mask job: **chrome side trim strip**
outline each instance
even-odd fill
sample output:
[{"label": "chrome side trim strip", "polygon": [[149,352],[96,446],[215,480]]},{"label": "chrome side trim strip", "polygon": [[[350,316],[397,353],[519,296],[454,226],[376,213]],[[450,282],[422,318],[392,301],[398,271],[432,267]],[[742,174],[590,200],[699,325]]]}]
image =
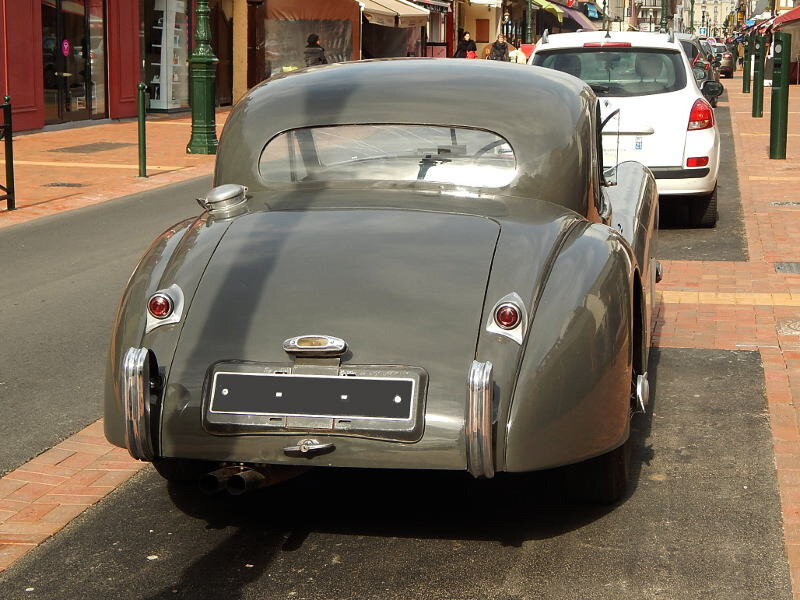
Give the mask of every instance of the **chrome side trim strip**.
[{"label": "chrome side trim strip", "polygon": [[488,362],[473,361],[471,365],[468,378],[467,413],[465,429],[467,449],[467,470],[475,477],[492,478],[495,472],[493,454],[491,413],[493,392],[492,363]]},{"label": "chrome side trim strip", "polygon": [[155,360],[151,358],[151,352],[146,348],[130,348],[125,354],[122,362],[121,385],[122,398],[125,417],[125,445],[132,457],[139,460],[150,461],[155,457],[155,453],[151,434],[150,381],[150,369]]},{"label": "chrome side trim strip", "polygon": [[180,322],[185,304],[184,295],[181,288],[177,284],[173,284],[166,288],[157,290],[147,298],[149,298],[158,293],[166,295],[172,300],[173,306],[173,310],[171,314],[165,318],[161,319],[152,316],[148,311],[146,306],[142,308],[146,314],[146,321],[145,334],[158,327],[169,324]]}]

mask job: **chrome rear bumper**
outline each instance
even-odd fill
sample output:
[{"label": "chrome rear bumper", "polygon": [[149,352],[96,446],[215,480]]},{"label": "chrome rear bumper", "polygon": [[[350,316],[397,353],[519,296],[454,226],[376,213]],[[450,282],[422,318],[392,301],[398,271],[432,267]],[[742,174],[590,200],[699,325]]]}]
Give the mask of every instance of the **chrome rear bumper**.
[{"label": "chrome rear bumper", "polygon": [[491,362],[485,362],[473,361],[468,375],[468,396],[466,426],[467,454],[467,469],[475,477],[493,478],[495,472],[493,454],[491,414],[492,415],[493,382]]},{"label": "chrome rear bumper", "polygon": [[146,348],[130,348],[124,356],[122,363],[120,388],[125,417],[125,445],[132,457],[139,460],[152,461],[156,456],[156,447],[153,434],[155,413],[153,407],[152,395],[160,389],[158,367],[154,353]]}]

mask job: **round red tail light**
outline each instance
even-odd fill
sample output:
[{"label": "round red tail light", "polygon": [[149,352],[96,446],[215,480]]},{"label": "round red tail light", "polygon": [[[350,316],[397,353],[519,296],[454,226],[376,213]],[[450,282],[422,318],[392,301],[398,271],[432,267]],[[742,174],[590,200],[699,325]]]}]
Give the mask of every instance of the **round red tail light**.
[{"label": "round red tail light", "polygon": [[149,299],[147,307],[150,314],[157,319],[163,319],[169,316],[173,310],[173,304],[172,300],[168,295],[161,293],[156,293]]},{"label": "round red tail light", "polygon": [[512,329],[520,323],[520,310],[515,304],[509,303],[504,303],[497,307],[494,316],[496,323],[503,329]]}]

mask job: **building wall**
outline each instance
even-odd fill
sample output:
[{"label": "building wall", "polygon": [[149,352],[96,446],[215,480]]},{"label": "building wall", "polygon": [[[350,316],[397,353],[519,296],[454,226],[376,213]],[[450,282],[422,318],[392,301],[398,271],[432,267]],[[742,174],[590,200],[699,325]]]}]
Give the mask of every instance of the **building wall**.
[{"label": "building wall", "polygon": [[[0,79],[4,93],[11,96],[14,120],[14,129],[18,131],[43,128],[45,121],[44,96],[44,72],[42,42],[41,0],[15,0],[6,3],[7,23],[3,23],[0,13]],[[139,79],[139,4],[128,0],[107,0],[106,37],[106,71],[108,116],[112,118],[130,117],[136,115],[136,85]],[[6,78],[9,85],[5,89]]]},{"label": "building wall", "polygon": [[[2,61],[0,61],[0,73],[4,88],[3,94],[11,96],[15,131],[40,128],[44,126],[43,60],[42,47],[41,4],[40,0],[17,0],[6,4],[8,23],[1,23],[0,32],[2,52]],[[7,79],[9,88],[4,87]],[[4,71],[8,64],[8,74]],[[8,39],[4,38],[7,31]]]},{"label": "building wall", "polygon": [[[470,32],[472,39],[476,41],[476,45],[478,50],[478,56],[482,58],[484,50],[487,46],[495,41],[498,34],[498,29],[501,17],[501,9],[486,5],[461,2],[458,7],[461,12],[459,19],[459,25],[465,30]],[[488,37],[479,40],[477,36],[479,32],[478,21],[484,21],[488,20]]]}]

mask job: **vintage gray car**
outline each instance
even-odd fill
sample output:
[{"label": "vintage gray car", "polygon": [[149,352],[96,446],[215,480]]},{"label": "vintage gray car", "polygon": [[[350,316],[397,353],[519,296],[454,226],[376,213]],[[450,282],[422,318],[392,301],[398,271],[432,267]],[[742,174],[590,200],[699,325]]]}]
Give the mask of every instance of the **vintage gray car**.
[{"label": "vintage gray car", "polygon": [[233,108],[221,138],[213,188],[202,200],[203,214],[170,227],[148,249],[126,287],[113,330],[105,398],[105,436],[172,480],[200,479],[203,489],[241,492],[282,479],[313,466],[461,470],[486,479],[501,471],[523,472],[576,464],[567,477],[588,500],[614,501],[626,492],[631,417],[648,404],[647,366],[654,290],[659,268],[654,256],[658,196],[652,174],[638,163],[628,162],[603,172],[598,101],[591,89],[576,78],[548,69],[453,59],[398,59],[314,67],[271,79],[252,90]]}]

